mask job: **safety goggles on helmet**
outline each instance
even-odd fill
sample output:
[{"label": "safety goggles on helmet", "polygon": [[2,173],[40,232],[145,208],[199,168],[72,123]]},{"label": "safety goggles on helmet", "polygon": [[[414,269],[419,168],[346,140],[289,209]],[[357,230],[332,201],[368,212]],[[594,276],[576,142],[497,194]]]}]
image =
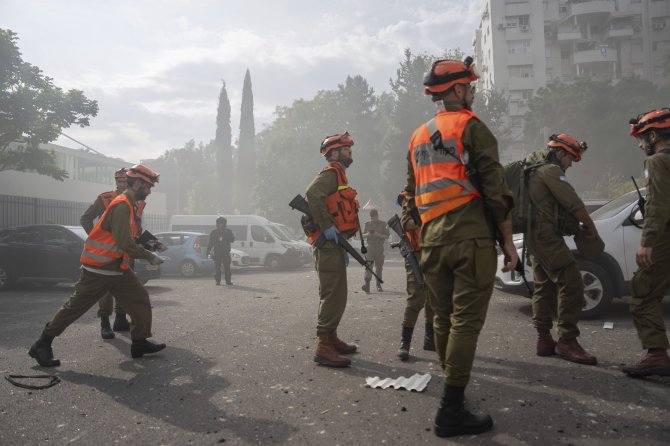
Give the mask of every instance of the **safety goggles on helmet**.
[{"label": "safety goggles on helmet", "polygon": [[568,135],[562,133],[560,134],[554,134],[549,137],[549,142],[547,143],[547,147],[553,150],[562,149],[571,155],[575,162],[579,162],[583,153],[587,150],[588,147],[585,141],[580,142]]},{"label": "safety goggles on helmet", "polygon": [[468,56],[463,62],[455,60],[439,60],[434,62],[430,71],[425,74],[423,80],[423,85],[426,87],[424,91],[426,95],[434,94],[446,91],[457,84],[469,84],[480,78],[475,69],[472,57]]},{"label": "safety goggles on helmet", "polygon": [[670,128],[670,108],[660,108],[639,115],[635,118],[629,120],[631,137],[637,137],[648,131],[655,129],[666,129]]},{"label": "safety goggles on helmet", "polygon": [[148,184],[152,187],[159,182],[159,174],[147,167],[142,165],[135,165],[128,169],[127,174],[126,173],[127,178],[136,178],[141,180]]},{"label": "safety goggles on helmet", "polygon": [[127,172],[127,168],[123,167],[115,171],[114,176],[115,179],[126,179]]},{"label": "safety goggles on helmet", "polygon": [[326,137],[322,142],[320,146],[320,153],[327,157],[330,151],[343,147],[350,147],[354,145],[354,142],[347,131],[343,134],[337,134]]}]

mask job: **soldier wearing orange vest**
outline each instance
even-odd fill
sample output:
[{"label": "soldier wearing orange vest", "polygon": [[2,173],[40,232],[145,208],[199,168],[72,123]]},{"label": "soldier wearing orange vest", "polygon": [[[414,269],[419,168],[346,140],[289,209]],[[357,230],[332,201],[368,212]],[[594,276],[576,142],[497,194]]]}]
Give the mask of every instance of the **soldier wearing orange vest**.
[{"label": "soldier wearing orange vest", "polygon": [[127,190],[113,199],[86,239],[81,257],[82,268],[81,277],[75,285],[74,294],[68,299],[45,327],[39,339],[30,347],[29,354],[42,366],[49,367],[60,366],[60,361],[54,358],[51,345],[53,340],[104,296],[110,293],[118,300],[131,317],[131,357],[137,358],[149,353],[155,353],[165,348],[165,344],[155,344],[146,339],[151,337],[152,311],[148,293],[139,281],[130,267],[131,258],[144,258],[157,265],[164,262],[159,256],[134,243],[134,237],[139,235],[135,220],[135,203],[145,199],[151,192],[151,188],[159,181],[159,174],[142,165],[136,165],[127,170]]},{"label": "soldier wearing orange vest", "polygon": [[492,421],[489,415],[475,415],[464,408],[464,390],[469,380],[479,334],[484,324],[494,282],[497,259],[494,235],[496,229],[502,234],[505,257],[504,271],[512,270],[519,259],[512,241],[512,227],[510,213],[513,203],[499,160],[497,141],[490,131],[471,110],[475,89],[474,83],[478,78],[470,57],[463,62],[452,60],[437,60],[424,78],[425,92],[439,108],[436,116],[416,130],[411,138],[407,155],[407,209],[413,219],[405,218],[403,222],[406,231],[416,228],[415,220],[420,219],[421,268],[424,275],[429,303],[435,314],[434,320],[435,342],[440,364],[444,370],[445,388],[434,422],[435,433],[440,437],[481,433],[492,428]]},{"label": "soldier wearing orange vest", "polygon": [[[126,317],[126,313],[113,298],[109,293],[99,301],[99,308],[97,314],[101,321],[101,337],[104,339],[111,339],[115,338],[114,331],[124,332],[130,330],[130,325]],[[80,219],[80,223],[88,235],[94,227],[95,220],[100,218],[114,198],[115,198],[125,190],[127,186],[126,179],[127,168],[122,168],[115,171],[114,176],[116,187],[115,191],[111,191],[100,193],[94,202],[84,213]],[[115,318],[113,326],[113,331],[109,319],[113,309],[115,313]],[[139,205],[145,205],[143,201],[138,203],[138,212],[136,210],[136,218],[142,218],[137,216],[139,210]]]},{"label": "soldier wearing orange vest", "polygon": [[[427,300],[425,291],[417,282],[411,266],[405,259],[407,300],[402,324],[401,341],[399,349],[396,355],[403,361],[408,361],[411,342],[414,330],[420,311],[425,309],[425,325],[423,349],[427,351],[435,351],[433,323],[434,313]],[[408,240],[417,259],[420,259],[420,248],[419,244],[420,232],[420,220],[413,221],[417,226],[414,230],[405,231]],[[397,203],[405,209],[403,205],[406,201],[406,191],[397,196]],[[405,215],[403,212],[403,221],[412,218],[411,215]]]},{"label": "soldier wearing orange vest", "polygon": [[347,343],[338,338],[337,329],[346,307],[347,297],[347,279],[346,268],[348,261],[348,255],[338,243],[338,237],[350,238],[359,228],[357,212],[359,207],[356,197],[356,191],[349,186],[345,171],[352,163],[351,148],[354,143],[348,133],[325,137],[320,147],[320,152],[330,162],[316,177],[308,187],[305,194],[312,215],[320,230],[307,233],[308,241],[314,246],[313,253],[316,271],[318,275],[320,300],[318,312],[317,327],[318,344],[315,354],[314,361],[322,365],[334,367],[345,367],[351,364],[350,359],[341,355],[354,353],[357,349],[356,345]]}]

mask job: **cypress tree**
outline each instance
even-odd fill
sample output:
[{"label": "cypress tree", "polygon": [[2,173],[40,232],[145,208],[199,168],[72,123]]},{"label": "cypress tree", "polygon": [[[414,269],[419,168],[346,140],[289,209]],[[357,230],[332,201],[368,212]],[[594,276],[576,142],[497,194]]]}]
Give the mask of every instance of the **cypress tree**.
[{"label": "cypress tree", "polygon": [[214,144],[215,144],[217,169],[217,211],[221,213],[228,214],[232,213],[232,203],[234,182],[233,179],[233,165],[231,144],[232,134],[230,121],[231,119],[231,107],[227,93],[225,81],[223,83],[220,94],[216,120],[217,124],[216,133]]},{"label": "cypress tree", "polygon": [[256,173],[255,136],[255,129],[253,111],[253,95],[250,74],[249,70],[247,69],[244,80],[241,104],[241,109],[238,160],[238,166],[236,178],[236,207],[239,212],[243,214],[249,214],[254,212],[254,207],[252,190],[255,183]]}]

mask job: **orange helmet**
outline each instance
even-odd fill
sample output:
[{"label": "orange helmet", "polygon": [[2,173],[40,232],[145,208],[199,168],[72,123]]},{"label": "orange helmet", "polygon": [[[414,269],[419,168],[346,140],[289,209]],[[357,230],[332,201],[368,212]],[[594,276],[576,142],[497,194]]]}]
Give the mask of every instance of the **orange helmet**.
[{"label": "orange helmet", "polygon": [[475,81],[479,78],[474,66],[472,57],[468,56],[463,62],[455,60],[439,60],[434,62],[430,71],[424,75],[423,84],[426,87],[424,91],[426,95],[430,95],[446,91],[457,84],[468,84]]},{"label": "orange helmet", "polygon": [[343,134],[337,134],[326,137],[322,142],[320,146],[320,153],[327,157],[330,152],[335,149],[343,147],[350,147],[354,145],[354,142],[347,131]]},{"label": "orange helmet", "polygon": [[121,178],[125,179],[127,174],[127,168],[123,167],[115,171],[114,176],[115,179],[119,179]]},{"label": "orange helmet", "polygon": [[127,170],[126,178],[136,178],[141,180],[153,187],[157,183],[159,182],[159,177],[160,175],[156,172],[145,166],[139,164],[133,166]]},{"label": "orange helmet", "polygon": [[554,134],[550,136],[547,145],[548,149],[561,149],[571,154],[576,162],[580,161],[582,154],[586,151],[588,147],[585,141],[580,142],[566,134],[562,133],[558,135]]},{"label": "orange helmet", "polygon": [[630,133],[632,137],[637,137],[646,132],[655,129],[670,129],[670,108],[660,108],[638,115],[638,118],[631,118],[629,122],[630,126]]}]

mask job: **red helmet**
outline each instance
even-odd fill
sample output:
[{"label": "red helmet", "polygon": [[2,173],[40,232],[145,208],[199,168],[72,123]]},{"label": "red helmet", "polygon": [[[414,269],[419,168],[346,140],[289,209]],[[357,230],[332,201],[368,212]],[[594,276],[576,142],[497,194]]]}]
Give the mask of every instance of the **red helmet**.
[{"label": "red helmet", "polygon": [[126,174],[127,178],[137,178],[145,182],[151,186],[155,186],[155,184],[159,182],[159,177],[160,175],[156,172],[145,166],[137,164],[128,169]]},{"label": "red helmet", "polygon": [[660,108],[638,115],[638,118],[631,118],[629,122],[630,126],[630,133],[632,137],[637,137],[648,131],[655,129],[670,129],[670,108]]},{"label": "red helmet", "polygon": [[581,157],[588,147],[585,141],[580,142],[566,134],[562,133],[557,135],[555,134],[551,135],[547,144],[547,147],[551,149],[561,149],[571,154],[576,162],[580,161]]},{"label": "red helmet", "polygon": [[330,151],[338,148],[345,147],[350,147],[354,145],[354,142],[347,131],[343,134],[337,134],[326,137],[322,142],[320,146],[320,153],[327,157]]},{"label": "red helmet", "polygon": [[426,87],[424,91],[426,95],[430,95],[446,91],[457,84],[468,84],[475,81],[479,78],[474,66],[472,57],[467,56],[463,62],[455,60],[439,60],[434,62],[429,72],[424,75],[423,84]]},{"label": "red helmet", "polygon": [[127,171],[128,169],[124,167],[115,171],[114,176],[115,179],[119,179],[121,178],[126,179]]}]

